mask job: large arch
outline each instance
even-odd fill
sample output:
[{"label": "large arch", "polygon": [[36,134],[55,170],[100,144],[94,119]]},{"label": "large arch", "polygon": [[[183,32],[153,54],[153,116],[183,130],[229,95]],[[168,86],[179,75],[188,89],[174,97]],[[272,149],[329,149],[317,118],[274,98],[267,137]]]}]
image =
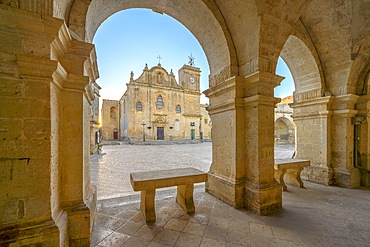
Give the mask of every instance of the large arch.
[{"label": "large arch", "polygon": [[325,87],[323,77],[320,69],[320,64],[318,64],[312,52],[304,42],[296,36],[290,35],[286,42],[280,55],[291,71],[294,82],[295,87],[294,98],[295,101],[300,101],[320,97],[323,95]]},{"label": "large arch", "polygon": [[333,172],[331,167],[330,152],[327,143],[330,142],[330,129],[331,115],[329,111],[331,100],[330,96],[325,97],[326,87],[324,75],[318,54],[308,33],[301,21],[298,21],[296,27],[286,41],[280,55],[291,71],[295,87],[295,91],[293,94],[293,104],[290,105],[294,109],[293,116],[294,122],[296,126],[295,137],[295,144],[296,158],[307,159],[311,161],[311,166],[302,173],[305,179],[330,185]]},{"label": "large arch", "polygon": [[[235,48],[228,29],[225,22],[216,5],[210,7],[201,1],[192,1],[191,3],[187,1],[176,2],[172,1],[138,1],[134,0],[124,1],[113,1],[103,0],[101,1],[92,1],[89,5],[84,1],[75,2],[70,6],[70,10],[66,20],[67,24],[76,37],[87,42],[92,42],[95,33],[100,25],[110,16],[119,11],[132,8],[147,8],[161,14],[165,13],[177,20],[181,23],[197,38],[203,49],[209,62],[210,72],[210,85],[215,84],[221,74],[225,77],[229,77],[233,75],[238,75],[238,63]],[[197,24],[202,23],[202,25]]]}]

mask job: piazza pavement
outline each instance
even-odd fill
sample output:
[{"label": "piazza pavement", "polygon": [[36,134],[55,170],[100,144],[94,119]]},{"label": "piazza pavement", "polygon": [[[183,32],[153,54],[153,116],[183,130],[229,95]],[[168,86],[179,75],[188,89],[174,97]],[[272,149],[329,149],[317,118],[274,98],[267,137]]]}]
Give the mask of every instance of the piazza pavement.
[{"label": "piazza pavement", "polygon": [[[212,158],[212,145],[209,141],[204,143],[161,145],[141,145],[145,143],[102,146],[104,155],[91,155],[91,182],[97,187],[98,201],[98,215],[93,230],[91,247],[120,247],[133,246],[142,247],[146,246],[153,247],[183,246],[188,247],[196,246],[207,247],[273,246],[284,247],[297,246],[328,247],[347,246],[370,247],[370,191],[364,188],[350,189],[321,185],[304,181],[305,188],[299,188],[288,185],[288,191],[283,193],[283,211],[269,216],[259,216],[247,210],[233,208],[205,192],[204,183],[195,185],[194,192],[195,214],[186,214],[175,202],[176,188],[172,187],[157,190],[155,203],[157,219],[155,223],[145,223],[140,211],[140,192],[133,192],[129,179],[129,174],[133,172],[174,168],[181,167],[194,167],[208,173]],[[290,144],[275,145],[275,158],[290,158],[294,153],[294,146]]]}]

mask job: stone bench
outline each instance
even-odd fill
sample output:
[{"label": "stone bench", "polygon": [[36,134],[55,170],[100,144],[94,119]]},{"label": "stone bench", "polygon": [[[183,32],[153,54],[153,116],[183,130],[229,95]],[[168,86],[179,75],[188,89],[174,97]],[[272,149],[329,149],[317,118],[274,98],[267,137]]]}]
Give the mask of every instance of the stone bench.
[{"label": "stone bench", "polygon": [[305,166],[310,166],[310,162],[309,160],[305,160],[289,158],[287,159],[275,159],[274,165],[275,173],[275,177],[280,183],[283,187],[283,191],[287,191],[287,187],[284,181],[284,177],[286,173],[286,180],[287,178],[289,184],[292,184],[302,188],[304,187],[303,183],[300,177],[301,172]]},{"label": "stone bench", "polygon": [[156,221],[154,200],[155,198],[155,190],[158,188],[177,186],[177,193],[176,202],[182,207],[185,212],[190,213],[196,212],[195,211],[193,196],[194,183],[206,182],[208,179],[208,174],[194,168],[178,168],[178,169],[150,171],[131,173],[130,176],[130,180],[134,191],[141,191],[141,203],[140,207],[146,221],[147,222]]}]

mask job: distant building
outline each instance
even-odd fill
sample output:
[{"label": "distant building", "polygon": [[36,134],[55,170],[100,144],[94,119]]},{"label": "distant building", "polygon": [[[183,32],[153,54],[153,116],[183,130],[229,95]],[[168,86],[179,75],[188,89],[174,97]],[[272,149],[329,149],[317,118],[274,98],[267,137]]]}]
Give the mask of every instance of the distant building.
[{"label": "distant building", "polygon": [[295,143],[295,124],[293,121],[293,110],[290,106],[289,104],[294,102],[293,101],[293,96],[290,96],[283,98],[280,103],[278,103],[276,108],[275,109],[275,141],[279,142],[283,141],[288,142]]},{"label": "distant building", "polygon": [[103,100],[102,113],[102,129],[103,139],[108,140],[118,139],[123,140],[127,139],[134,140],[164,140],[207,139],[211,139],[211,123],[210,118],[206,109],[207,105],[200,104],[200,69],[189,65],[184,65],[179,71],[179,85],[171,69],[169,74],[160,64],[149,69],[146,65],[140,77],[134,80],[134,75],[131,71],[130,81],[127,85],[127,89],[120,100]]}]

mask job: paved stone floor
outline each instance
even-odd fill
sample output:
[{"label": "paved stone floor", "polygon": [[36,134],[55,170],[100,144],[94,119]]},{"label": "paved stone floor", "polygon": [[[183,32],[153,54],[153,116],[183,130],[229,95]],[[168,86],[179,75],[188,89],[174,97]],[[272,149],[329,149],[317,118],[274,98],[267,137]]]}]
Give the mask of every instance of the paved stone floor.
[{"label": "paved stone floor", "polygon": [[[175,166],[184,167],[188,166],[197,167],[202,170],[208,171],[211,159],[211,143],[195,144],[150,146],[128,145],[103,147],[107,155],[92,157],[92,180],[98,187],[98,216],[93,232],[92,246],[139,246],[184,246],[188,247],[197,246],[236,246],[324,246],[370,246],[370,191],[363,189],[352,190],[335,187],[331,187],[305,182],[305,188],[299,188],[288,185],[288,191],[283,193],[283,210],[279,213],[269,216],[260,216],[245,210],[237,210],[218,200],[204,191],[204,184],[195,185],[194,199],[196,207],[196,213],[188,216],[175,202],[176,189],[172,188],[158,190],[156,197],[156,210],[157,222],[146,224],[139,210],[140,204],[140,195],[133,192],[126,175],[133,171],[155,169],[167,169]],[[284,146],[281,150],[291,157],[292,153],[291,148]]]}]

